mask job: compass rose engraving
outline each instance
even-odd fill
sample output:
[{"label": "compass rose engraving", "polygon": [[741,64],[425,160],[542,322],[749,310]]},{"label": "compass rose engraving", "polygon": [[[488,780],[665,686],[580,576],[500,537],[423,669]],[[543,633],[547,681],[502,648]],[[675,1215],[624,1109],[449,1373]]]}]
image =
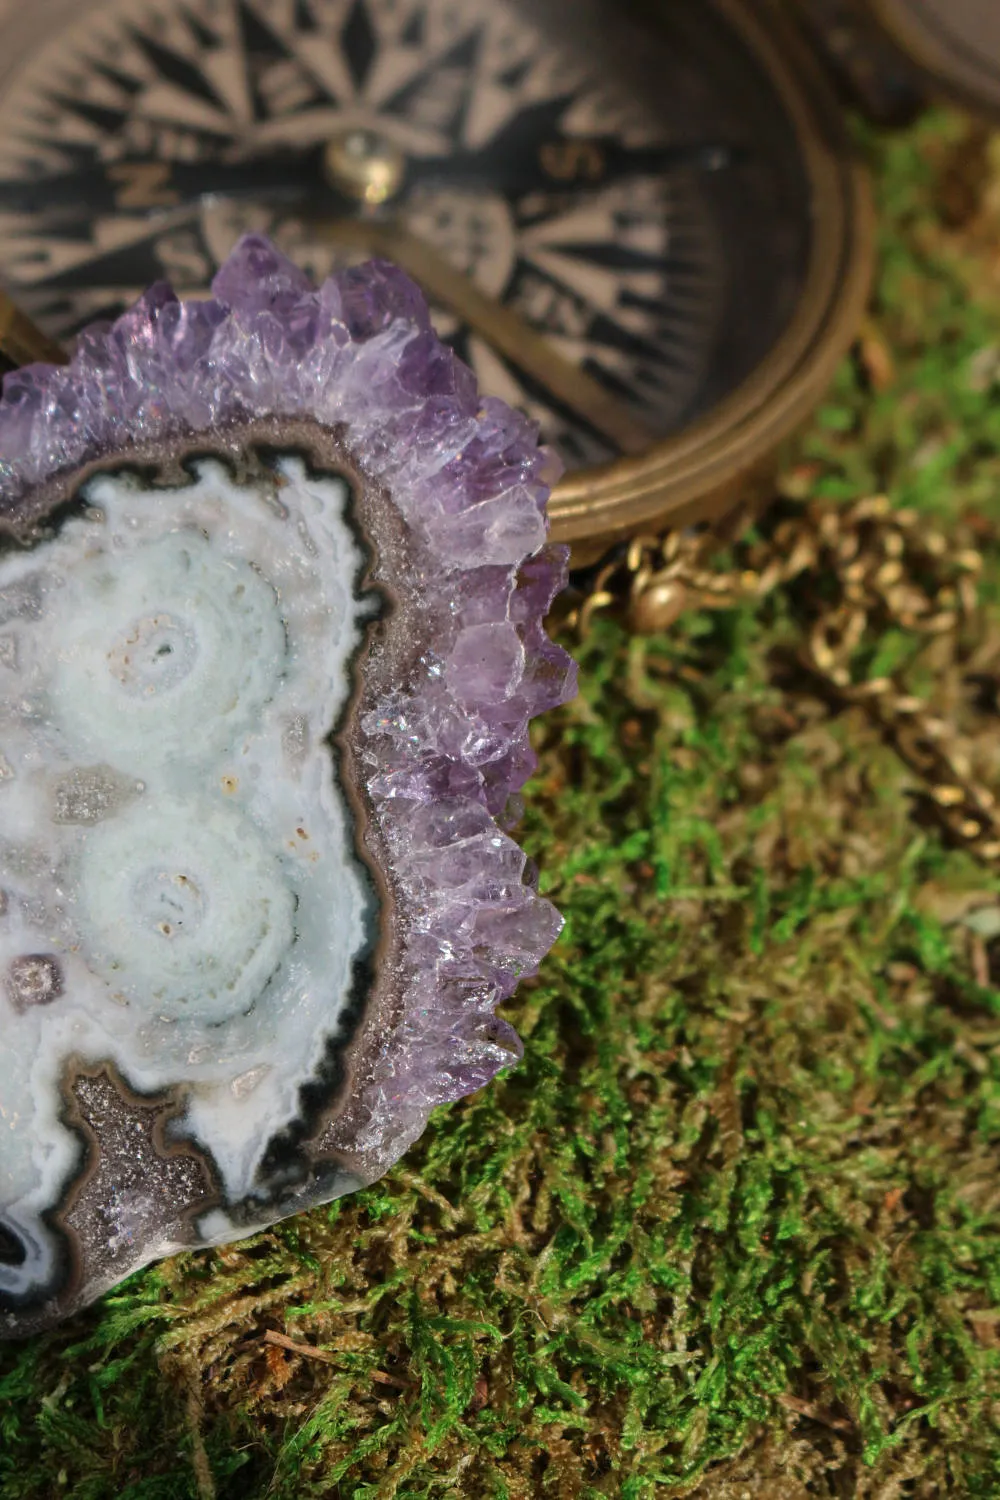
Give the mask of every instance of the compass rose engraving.
[{"label": "compass rose engraving", "polygon": [[[244,230],[264,230],[316,277],[367,250],[326,231],[346,217],[391,221],[549,345],[553,356],[590,383],[591,405],[571,400],[570,383],[548,383],[536,362],[497,342],[453,307],[435,307],[438,329],[474,368],[484,388],[528,410],[573,467],[608,460],[628,446],[629,422],[652,441],[692,414],[724,313],[725,257],[701,187],[706,177],[729,170],[737,153],[724,136],[679,130],[622,70],[595,73],[593,39],[558,26],[560,7],[538,21],[510,0],[107,0],[37,53],[0,99],[0,259],[11,291],[49,333],[65,338],[93,318],[113,315],[155,280],[167,277],[184,296],[203,294],[218,263]],[[600,392],[619,421],[593,421]],[[383,174],[375,187],[364,180],[364,152]]]}]

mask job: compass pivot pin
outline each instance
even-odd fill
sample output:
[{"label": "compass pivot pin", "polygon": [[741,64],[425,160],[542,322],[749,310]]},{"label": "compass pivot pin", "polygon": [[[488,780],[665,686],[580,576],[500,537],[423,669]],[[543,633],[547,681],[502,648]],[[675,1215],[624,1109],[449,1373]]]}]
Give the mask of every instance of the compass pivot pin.
[{"label": "compass pivot pin", "polygon": [[403,152],[376,132],[360,128],[353,128],[336,135],[328,143],[325,154],[325,167],[327,176],[332,185],[348,197],[373,206],[386,202],[399,191],[405,176],[406,158]]}]

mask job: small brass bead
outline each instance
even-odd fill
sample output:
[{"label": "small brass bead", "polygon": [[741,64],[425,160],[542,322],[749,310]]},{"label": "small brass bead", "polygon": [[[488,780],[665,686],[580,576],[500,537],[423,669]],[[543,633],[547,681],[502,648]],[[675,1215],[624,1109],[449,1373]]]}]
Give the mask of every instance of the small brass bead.
[{"label": "small brass bead", "polygon": [[630,613],[630,622],[633,630],[641,634],[654,634],[668,629],[692,603],[690,594],[682,583],[675,579],[666,579],[654,584],[632,598]]}]

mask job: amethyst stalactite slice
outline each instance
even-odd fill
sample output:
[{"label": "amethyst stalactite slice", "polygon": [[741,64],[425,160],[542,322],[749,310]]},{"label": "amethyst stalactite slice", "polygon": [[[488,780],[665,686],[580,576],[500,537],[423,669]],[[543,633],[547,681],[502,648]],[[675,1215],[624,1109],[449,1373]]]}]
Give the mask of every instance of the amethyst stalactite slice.
[{"label": "amethyst stalactite slice", "polygon": [[552,947],[561,919],[526,879],[524,855],[498,822],[533,768],[528,722],[573,694],[573,663],[544,633],[543,620],[565,577],[565,552],[546,545],[545,504],[556,466],[523,416],[478,394],[472,374],[434,334],[419,290],[393,266],[371,262],[314,287],[266,241],[247,237],[217,275],[211,301],[183,303],[159,286],[113,326],[88,329],[68,367],[29,367],[6,378],[0,421],[0,1335],[21,1336],[67,1315],[140,1266],[177,1248],[220,1243],[377,1179],[421,1133],[432,1107],[478,1089],[521,1053],[516,1033],[495,1011]]}]

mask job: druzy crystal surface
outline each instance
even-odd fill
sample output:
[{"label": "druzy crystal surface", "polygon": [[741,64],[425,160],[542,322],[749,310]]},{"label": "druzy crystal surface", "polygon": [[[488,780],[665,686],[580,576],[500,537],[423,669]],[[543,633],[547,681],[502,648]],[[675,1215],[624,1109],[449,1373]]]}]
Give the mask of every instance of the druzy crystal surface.
[{"label": "druzy crystal surface", "polygon": [[315,287],[263,239],[249,237],[221,269],[208,302],[183,302],[159,286],[114,325],[87,330],[67,368],[31,367],[6,378],[0,422],[0,1335],[26,1334],[81,1306],[140,1265],[180,1247],[222,1242],[378,1178],[420,1133],[433,1106],[476,1090],[520,1054],[516,1033],[495,1011],[556,940],[561,919],[533,887],[522,852],[505,831],[512,802],[532,768],[528,721],[573,693],[573,665],[541,625],[564,576],[565,555],[546,544],[545,503],[555,467],[524,417],[478,394],[472,375],[434,335],[420,292],[394,267],[372,262]]}]

